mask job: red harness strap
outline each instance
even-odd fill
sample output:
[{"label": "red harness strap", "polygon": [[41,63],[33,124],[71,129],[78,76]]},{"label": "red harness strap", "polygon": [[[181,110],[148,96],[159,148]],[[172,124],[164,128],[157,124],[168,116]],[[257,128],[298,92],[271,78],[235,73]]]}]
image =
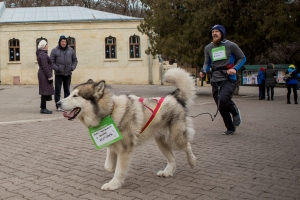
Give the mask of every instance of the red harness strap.
[{"label": "red harness strap", "polygon": [[[140,133],[140,134],[144,132],[148,127],[154,119],[160,109],[163,102],[165,98],[163,97],[161,97],[158,101],[158,102],[155,108],[153,109],[155,110],[153,110],[147,106],[143,104],[144,98],[140,98],[139,101],[147,108],[152,112],[152,115],[151,116],[145,125],[142,129]],[[157,99],[153,99],[156,100],[157,102]]]}]

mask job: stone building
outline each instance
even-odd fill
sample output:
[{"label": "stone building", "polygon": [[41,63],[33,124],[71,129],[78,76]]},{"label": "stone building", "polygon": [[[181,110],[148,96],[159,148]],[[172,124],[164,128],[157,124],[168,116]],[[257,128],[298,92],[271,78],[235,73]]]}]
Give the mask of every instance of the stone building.
[{"label": "stone building", "polygon": [[58,40],[61,35],[65,35],[68,39],[70,46],[75,49],[78,60],[78,65],[72,76],[72,84],[77,84],[85,82],[90,78],[95,81],[104,80],[110,84],[161,84],[161,79],[160,66],[157,60],[150,56],[144,53],[148,46],[148,37],[138,32],[137,27],[143,19],[109,13],[75,6],[47,7],[36,7],[24,8],[6,7],[4,2],[0,2],[0,78],[1,84],[38,84],[37,74],[38,68],[36,55],[37,45],[40,40],[44,39],[48,41],[48,55],[50,55],[51,50],[58,45]]}]

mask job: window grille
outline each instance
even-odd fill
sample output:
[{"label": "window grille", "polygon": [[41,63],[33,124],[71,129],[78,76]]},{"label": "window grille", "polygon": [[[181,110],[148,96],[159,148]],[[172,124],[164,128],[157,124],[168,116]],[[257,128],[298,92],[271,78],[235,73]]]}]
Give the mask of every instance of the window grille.
[{"label": "window grille", "polygon": [[116,51],[117,53],[116,48],[116,38],[111,36],[105,38],[105,58],[108,59],[112,59],[117,58]]},{"label": "window grille", "polygon": [[14,39],[9,40],[9,61],[20,61],[20,41],[18,39],[12,38]]},{"label": "window grille", "polygon": [[129,38],[130,58],[140,58],[140,37],[135,35],[134,35]]}]

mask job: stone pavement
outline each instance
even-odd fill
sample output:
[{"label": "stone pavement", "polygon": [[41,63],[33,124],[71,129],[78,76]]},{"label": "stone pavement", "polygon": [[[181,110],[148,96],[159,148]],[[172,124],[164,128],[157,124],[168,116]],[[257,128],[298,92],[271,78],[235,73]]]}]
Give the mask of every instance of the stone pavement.
[{"label": "stone pavement", "polygon": [[[225,130],[220,114],[213,122],[209,115],[202,115],[194,118],[196,133],[192,146],[197,162],[195,169],[190,169],[187,162],[184,152],[175,152],[177,159],[177,169],[173,177],[167,178],[156,177],[157,172],[165,167],[166,161],[152,141],[136,149],[125,183],[121,189],[114,191],[101,191],[101,186],[112,178],[113,174],[104,171],[105,150],[96,150],[85,127],[78,120],[70,121],[63,119],[62,113],[54,111],[54,102],[47,102],[49,109],[55,112],[51,115],[43,115],[39,113],[40,96],[38,94],[38,86],[34,85],[17,86],[13,85],[0,85],[0,200],[79,200],[112,199],[116,200],[161,199],[173,200],[194,199],[219,199],[292,200],[300,199],[300,142],[299,117],[300,105],[286,105],[286,88],[275,88],[275,101],[259,101],[257,96],[258,88],[241,86],[240,95],[233,98],[242,113],[243,122],[233,137],[220,134]],[[124,93],[128,94],[133,93],[144,97],[153,96],[164,96],[175,88],[168,86],[137,85],[111,85],[117,94]],[[215,115],[216,107],[210,93],[211,87],[198,87],[195,103],[190,109],[190,114],[194,116],[200,113],[207,112]]]}]

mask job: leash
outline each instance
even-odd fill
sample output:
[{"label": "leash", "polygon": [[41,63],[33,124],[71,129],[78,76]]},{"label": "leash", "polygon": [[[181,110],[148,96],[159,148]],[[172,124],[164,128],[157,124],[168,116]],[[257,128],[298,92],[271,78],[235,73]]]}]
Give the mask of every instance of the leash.
[{"label": "leash", "polygon": [[220,96],[219,98],[220,94],[221,88],[225,80],[223,81],[222,81],[221,85],[218,85],[216,82],[216,84],[218,87],[218,99],[217,110],[214,116],[212,114],[205,112],[207,113],[201,113],[195,116],[191,116],[187,115],[190,117],[195,118],[201,115],[207,114],[211,116],[212,121],[214,121],[219,111],[220,100]]}]

